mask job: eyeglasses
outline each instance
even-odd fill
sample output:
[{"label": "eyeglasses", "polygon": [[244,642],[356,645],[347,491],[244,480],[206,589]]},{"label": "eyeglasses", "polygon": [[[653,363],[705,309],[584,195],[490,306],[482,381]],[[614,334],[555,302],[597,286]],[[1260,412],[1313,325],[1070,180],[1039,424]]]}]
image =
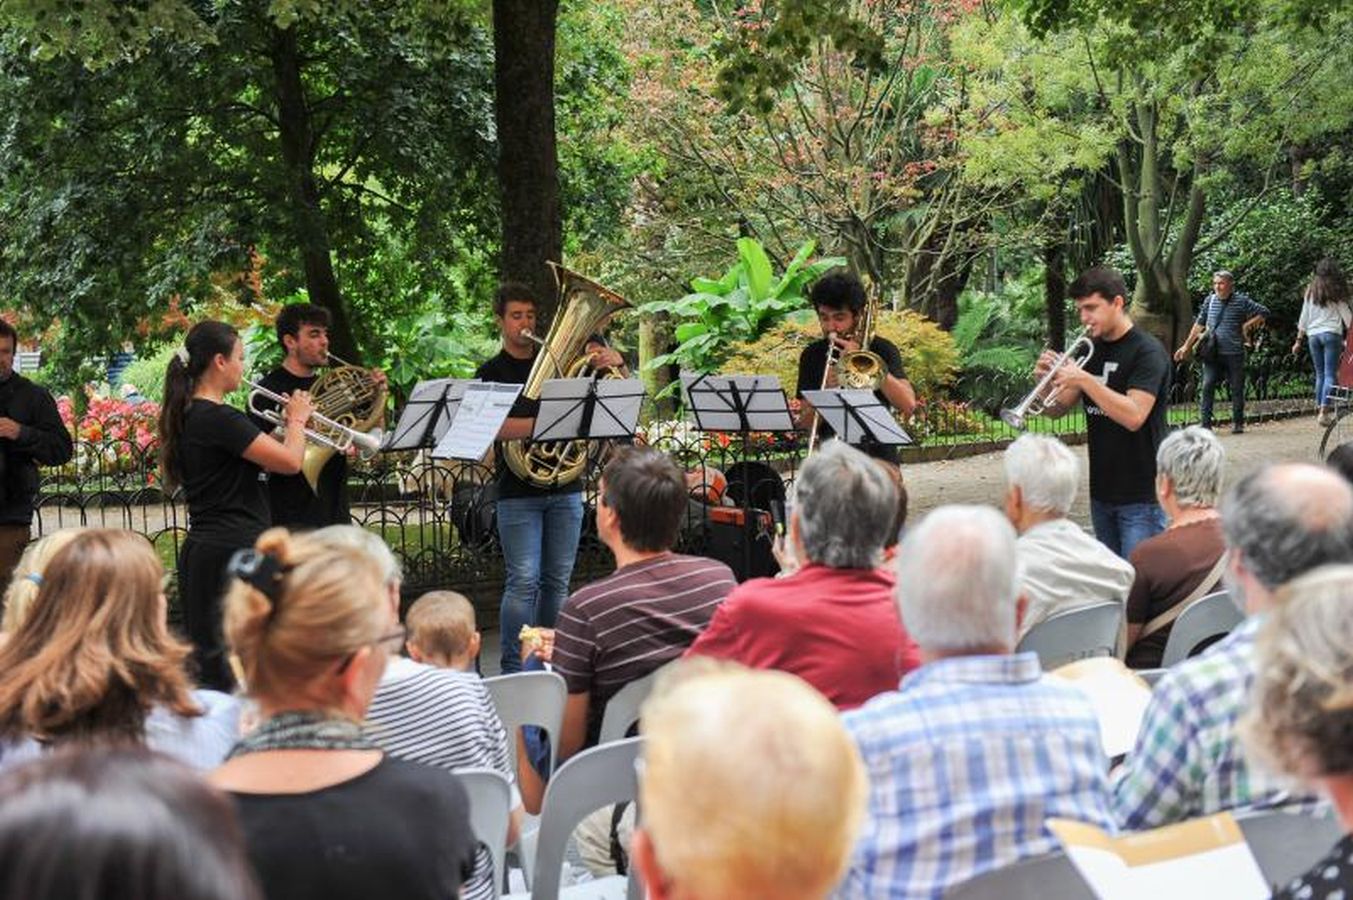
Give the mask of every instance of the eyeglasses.
[{"label": "eyeglasses", "polygon": [[[407,638],[407,629],[401,625],[397,625],[392,631],[379,637],[365,646],[372,646],[383,650],[389,655],[393,656],[399,653]],[[338,674],[344,673],[355,658],[357,651],[353,652],[344,657],[337,670]]]}]

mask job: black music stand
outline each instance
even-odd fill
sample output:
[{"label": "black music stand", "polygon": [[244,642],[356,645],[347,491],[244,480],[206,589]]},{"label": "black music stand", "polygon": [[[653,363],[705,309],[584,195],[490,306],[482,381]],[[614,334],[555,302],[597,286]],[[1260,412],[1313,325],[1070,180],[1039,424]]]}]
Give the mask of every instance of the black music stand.
[{"label": "black music stand", "polygon": [[467,384],[474,380],[444,378],[419,382],[414,386],[384,449],[388,451],[401,450],[414,450],[434,447],[448,430],[457,412]]},{"label": "black music stand", "polygon": [[[682,388],[687,418],[701,431],[739,433],[745,458],[751,432],[787,432],[796,429],[786,399],[777,376],[682,375]],[[743,528],[743,572],[750,577],[752,565],[752,553],[758,522],[753,500],[753,485],[745,484],[742,494]]]},{"label": "black music stand", "polygon": [[575,378],[548,380],[542,384],[531,442],[620,439],[634,439],[644,393],[643,383],[638,379],[612,379]]},{"label": "black music stand", "polygon": [[914,443],[913,439],[903,430],[889,410],[870,389],[839,389],[804,390],[803,397],[832,429],[836,437],[848,444],[866,451],[871,447],[886,446],[901,446]]},{"label": "black music stand", "polygon": [[450,458],[466,461],[478,461],[484,458],[521,392],[523,385],[474,381],[466,383],[458,410],[446,432],[433,448],[431,454],[434,459]]}]

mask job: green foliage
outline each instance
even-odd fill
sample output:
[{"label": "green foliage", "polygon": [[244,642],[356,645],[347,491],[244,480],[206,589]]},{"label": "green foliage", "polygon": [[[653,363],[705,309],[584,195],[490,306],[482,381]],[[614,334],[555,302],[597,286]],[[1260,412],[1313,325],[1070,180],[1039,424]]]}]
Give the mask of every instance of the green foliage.
[{"label": "green foliage", "polygon": [[761,244],[750,238],[738,239],[738,261],[721,277],[716,279],[697,277],[690,282],[694,292],[674,301],[653,301],[640,307],[643,314],[669,313],[677,323],[675,333],[679,345],[675,351],[657,357],[647,363],[649,369],[677,362],[683,369],[697,372],[710,372],[735,348],[755,340],[787,313],[805,307],[807,286],[825,272],[846,264],[843,258],[831,257],[808,262],[816,244],[810,241],[802,246],[777,279],[772,264]]},{"label": "green foliage", "polygon": [[[883,310],[878,315],[876,333],[897,345],[908,377],[921,399],[936,399],[952,381],[958,371],[959,353],[952,337],[927,318],[911,310]],[[797,370],[800,353],[812,342],[822,338],[820,327],[812,313],[803,312],[792,315],[770,329],[756,341],[733,349],[718,370],[726,374],[776,375],[790,397],[800,388],[817,389],[819,385],[797,386]]]},{"label": "green foliage", "polygon": [[156,348],[148,348],[138,351],[137,357],[124,371],[121,379],[123,384],[133,386],[143,397],[158,404],[163,400],[164,377],[170,360],[181,345],[179,342],[168,342]]},{"label": "green foliage", "polygon": [[392,394],[404,399],[417,381],[442,377],[470,377],[477,365],[496,351],[497,338],[485,332],[482,318],[466,312],[447,313],[437,297],[428,297],[421,306],[384,319],[379,326],[378,344],[386,349],[378,364],[387,374]]}]

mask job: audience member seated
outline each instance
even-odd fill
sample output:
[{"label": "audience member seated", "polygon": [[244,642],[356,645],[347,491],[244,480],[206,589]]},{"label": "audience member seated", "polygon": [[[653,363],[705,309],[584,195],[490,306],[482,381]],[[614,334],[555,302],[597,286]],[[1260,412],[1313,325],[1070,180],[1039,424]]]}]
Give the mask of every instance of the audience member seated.
[{"label": "audience member seated", "polygon": [[866,787],[865,770],[832,705],[799,679],[780,672],[754,671],[728,665],[709,664],[712,671],[684,671],[707,668],[698,660],[685,662],[643,707],[644,747],[639,789],[644,818],[634,840],[634,859],[652,900],[723,900],[727,898],[776,898],[780,900],[816,900],[826,896],[840,878],[859,827]]},{"label": "audience member seated", "polygon": [[893,597],[896,580],[892,572],[882,567],[883,551],[898,510],[898,497],[891,479],[868,456],[838,440],[831,440],[806,460],[794,483],[794,500],[789,522],[789,543],[803,567],[787,577],[754,579],[739,585],[722,604],[708,627],[687,653],[727,659],[755,668],[777,669],[799,675],[841,709],[855,708],[873,696],[896,687],[903,674],[919,665],[918,650],[899,620]]},{"label": "audience member seated", "polygon": [[405,651],[413,661],[462,672],[474,672],[481,647],[482,639],[477,627],[475,610],[467,597],[455,591],[440,590],[425,593],[412,604],[405,616],[405,626],[409,633]]},{"label": "audience member seated", "polygon": [[1247,751],[1260,764],[1306,783],[1331,801],[1346,833],[1325,858],[1274,895],[1280,898],[1329,898],[1353,895],[1353,833],[1353,789],[1353,747],[1348,738],[1353,729],[1353,572],[1353,565],[1324,567],[1294,580],[1282,589],[1277,609],[1266,619],[1255,642],[1255,679],[1249,707],[1241,721],[1241,732]]},{"label": "audience member seated", "polygon": [[71,539],[85,529],[73,527],[58,530],[42,537],[27,546],[16,566],[11,580],[4,593],[4,608],[3,617],[0,621],[0,643],[15,631],[28,612],[37,596],[44,572],[52,557],[69,543]]},{"label": "audience member seated", "polygon": [[1012,653],[1024,604],[1017,582],[1016,534],[1006,520],[988,507],[944,507],[927,516],[903,541],[898,560],[898,595],[902,618],[921,647],[923,665],[893,689],[843,717],[863,756],[870,783],[866,822],[838,896],[849,898],[938,898],[954,886],[989,871],[1057,848],[1043,822],[1049,817],[1066,817],[1114,831],[1099,724],[1087,698],[1072,685],[1044,676],[1036,653]]},{"label": "audience member seated", "polygon": [[1262,617],[1278,605],[1277,590],[1291,580],[1324,564],[1353,562],[1353,488],[1330,469],[1303,464],[1269,465],[1244,477],[1228,492],[1221,509],[1228,556],[1223,580],[1233,600],[1250,616],[1228,636],[1199,655],[1173,667],[1156,683],[1134,748],[1114,776],[1114,803],[1120,824],[1127,830],[1147,829],[1220,811],[1315,806],[1315,798],[1247,763],[1236,737],[1236,723],[1246,707],[1255,671],[1254,642]]},{"label": "audience member seated", "polygon": [[1127,664],[1135,668],[1159,668],[1174,620],[1192,602],[1219,589],[1225,548],[1220,514],[1215,508],[1222,492],[1225,464],[1224,446],[1209,429],[1193,426],[1170,433],[1158,448],[1156,488],[1158,499],[1169,523],[1166,531],[1140,542],[1129,555],[1136,574],[1127,602]]},{"label": "audience member seated", "polygon": [[191,649],[171,634],[166,624],[167,604],[160,587],[165,571],[147,539],[129,531],[86,530],[75,535],[50,559],[31,607],[0,650],[0,768],[40,756],[45,749],[68,743],[144,743],[202,770],[220,764],[238,735],[239,703],[231,697],[211,691],[194,691],[184,668]]},{"label": "audience member seated", "polygon": [[1025,434],[1012,443],[1003,454],[1006,481],[1005,514],[1019,534],[1016,547],[1022,574],[1021,591],[1029,604],[1019,633],[1021,638],[1034,626],[1056,614],[1105,601],[1124,602],[1133,579],[1133,566],[1068,518],[1081,477],[1079,461],[1067,446],[1055,438]]},{"label": "audience member seated", "polygon": [[371,556],[309,536],[274,528],[260,535],[255,550],[238,551],[228,569],[235,579],[225,601],[226,637],[242,665],[245,685],[258,706],[262,723],[237,744],[229,760],[212,774],[211,781],[234,796],[250,856],[265,895],[276,900],[336,900],[377,897],[454,899],[472,870],[476,846],[468,823],[468,799],[461,783],[446,770],[394,758],[385,752],[360,726],[388,660],[405,642],[383,571]]},{"label": "audience member seated", "polygon": [[1326,457],[1325,464],[1340,474],[1347,480],[1353,483],[1353,441],[1337,445]]},{"label": "audience member seated", "polygon": [[243,850],[239,827],[231,803],[184,766],[141,747],[66,749],[0,775],[0,896],[30,900],[70,900],[87,897],[102,900],[255,900],[260,896]]},{"label": "audience member seated", "polygon": [[652,449],[622,448],[606,466],[599,483],[597,505],[597,535],[615,557],[615,572],[576,591],[565,603],[558,616],[550,662],[567,683],[568,693],[560,744],[561,761],[597,741],[605,705],[624,686],[647,675],[682,654],[709,623],[718,606],[736,585],[730,567],[711,559],[673,553],[687,503],[687,487],[682,472],[668,456]]}]

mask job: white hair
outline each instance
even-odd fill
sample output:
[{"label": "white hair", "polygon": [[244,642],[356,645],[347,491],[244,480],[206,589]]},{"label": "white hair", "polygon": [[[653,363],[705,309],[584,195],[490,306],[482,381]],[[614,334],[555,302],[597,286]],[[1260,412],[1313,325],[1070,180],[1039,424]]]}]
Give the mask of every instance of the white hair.
[{"label": "white hair", "polygon": [[312,532],[311,536],[329,546],[355,549],[366,553],[378,564],[384,585],[391,585],[399,583],[403,576],[400,564],[387,544],[380,536],[369,530],[355,525],[330,525]]},{"label": "white hair", "polygon": [[1197,426],[1190,426],[1171,433],[1163,440],[1157,451],[1156,459],[1158,474],[1167,477],[1173,486],[1176,499],[1181,507],[1215,507],[1222,492],[1225,461],[1225,452],[1222,443],[1210,430]]},{"label": "white hair", "polygon": [[899,552],[897,594],[904,627],[924,650],[953,652],[982,647],[1013,645],[1015,637],[1019,569],[1016,557],[1016,533],[1008,521],[991,507],[950,505],[935,510],[906,535]]},{"label": "white hair", "polygon": [[798,520],[799,537],[808,561],[834,568],[871,568],[880,564],[898,506],[897,489],[880,464],[844,442],[834,439],[827,442],[805,462],[794,483],[794,515]]},{"label": "white hair", "polygon": [[1067,446],[1057,439],[1045,436],[1026,434],[1014,441],[1004,452],[1004,469],[1008,487],[1019,487],[1024,503],[1035,510],[1055,512],[1064,515],[1068,513],[1075,499],[1080,478],[1079,460]]}]

